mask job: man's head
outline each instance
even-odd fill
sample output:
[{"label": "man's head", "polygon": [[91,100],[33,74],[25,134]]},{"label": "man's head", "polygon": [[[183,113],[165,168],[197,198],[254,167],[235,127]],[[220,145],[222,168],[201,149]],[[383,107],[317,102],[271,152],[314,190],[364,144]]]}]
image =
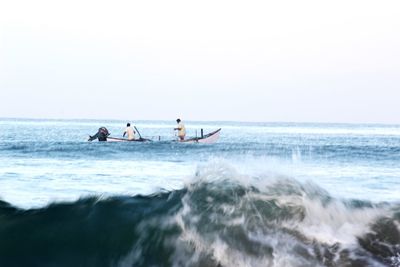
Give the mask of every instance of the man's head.
[{"label": "man's head", "polygon": [[127,123],[127,127],[130,127],[130,123]]},{"label": "man's head", "polygon": [[182,122],[181,121],[179,118],[175,121],[178,123]]}]

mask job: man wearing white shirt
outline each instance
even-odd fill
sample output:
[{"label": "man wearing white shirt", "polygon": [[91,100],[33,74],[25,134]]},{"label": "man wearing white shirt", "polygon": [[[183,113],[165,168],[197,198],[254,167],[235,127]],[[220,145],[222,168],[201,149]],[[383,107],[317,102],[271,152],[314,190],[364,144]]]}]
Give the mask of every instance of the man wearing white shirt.
[{"label": "man wearing white shirt", "polygon": [[178,136],[181,142],[182,141],[183,141],[185,137],[186,133],[186,130],[184,125],[179,118],[175,121],[178,123],[178,127],[176,128],[174,128],[174,130],[178,130]]}]

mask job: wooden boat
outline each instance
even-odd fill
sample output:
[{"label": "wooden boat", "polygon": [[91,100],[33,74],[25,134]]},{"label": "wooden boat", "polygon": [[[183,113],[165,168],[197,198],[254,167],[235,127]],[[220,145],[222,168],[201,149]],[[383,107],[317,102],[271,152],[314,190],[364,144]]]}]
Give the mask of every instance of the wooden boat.
[{"label": "wooden boat", "polygon": [[[182,141],[178,140],[172,140],[182,143],[204,143],[209,144],[214,143],[219,139],[221,128],[217,129],[217,130],[202,136],[198,137],[189,138],[185,140]],[[126,138],[122,138],[107,136],[103,136],[103,140],[100,141],[113,142],[150,142],[153,140],[144,138],[141,137],[137,139],[130,140]],[[90,136],[88,141],[92,141],[96,139],[98,138],[95,136]]]},{"label": "wooden boat", "polygon": [[209,144],[214,143],[219,139],[221,128],[217,129],[217,130],[202,136],[203,137],[199,137],[191,138],[178,142],[187,143],[204,143]]}]

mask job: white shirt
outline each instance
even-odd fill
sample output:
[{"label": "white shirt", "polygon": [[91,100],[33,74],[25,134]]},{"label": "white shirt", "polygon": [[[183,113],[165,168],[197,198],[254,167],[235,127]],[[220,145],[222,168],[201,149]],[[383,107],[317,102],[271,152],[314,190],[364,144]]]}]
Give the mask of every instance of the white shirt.
[{"label": "white shirt", "polygon": [[186,130],[184,124],[181,122],[179,123],[177,128],[179,129],[178,132],[178,136],[183,136],[183,138],[186,134]]}]

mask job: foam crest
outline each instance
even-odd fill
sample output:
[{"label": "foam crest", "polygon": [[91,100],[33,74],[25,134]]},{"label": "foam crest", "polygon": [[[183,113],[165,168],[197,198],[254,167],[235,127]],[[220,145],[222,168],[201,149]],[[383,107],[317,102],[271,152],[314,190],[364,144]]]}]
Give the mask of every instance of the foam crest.
[{"label": "foam crest", "polygon": [[[176,216],[182,231],[181,240],[192,245],[199,254],[195,257],[206,254],[223,266],[303,266],[311,263],[314,266],[338,265],[351,262],[363,262],[367,266],[384,266],[381,261],[366,256],[370,254],[360,244],[358,240],[372,231],[372,226],[383,218],[391,218],[393,214],[389,205],[378,205],[367,202],[335,199],[326,190],[311,182],[300,182],[295,179],[279,175],[275,176],[270,173],[265,177],[242,174],[223,160],[201,167],[189,184],[187,192],[183,200],[183,210]],[[235,235],[235,240],[230,239]]]}]

